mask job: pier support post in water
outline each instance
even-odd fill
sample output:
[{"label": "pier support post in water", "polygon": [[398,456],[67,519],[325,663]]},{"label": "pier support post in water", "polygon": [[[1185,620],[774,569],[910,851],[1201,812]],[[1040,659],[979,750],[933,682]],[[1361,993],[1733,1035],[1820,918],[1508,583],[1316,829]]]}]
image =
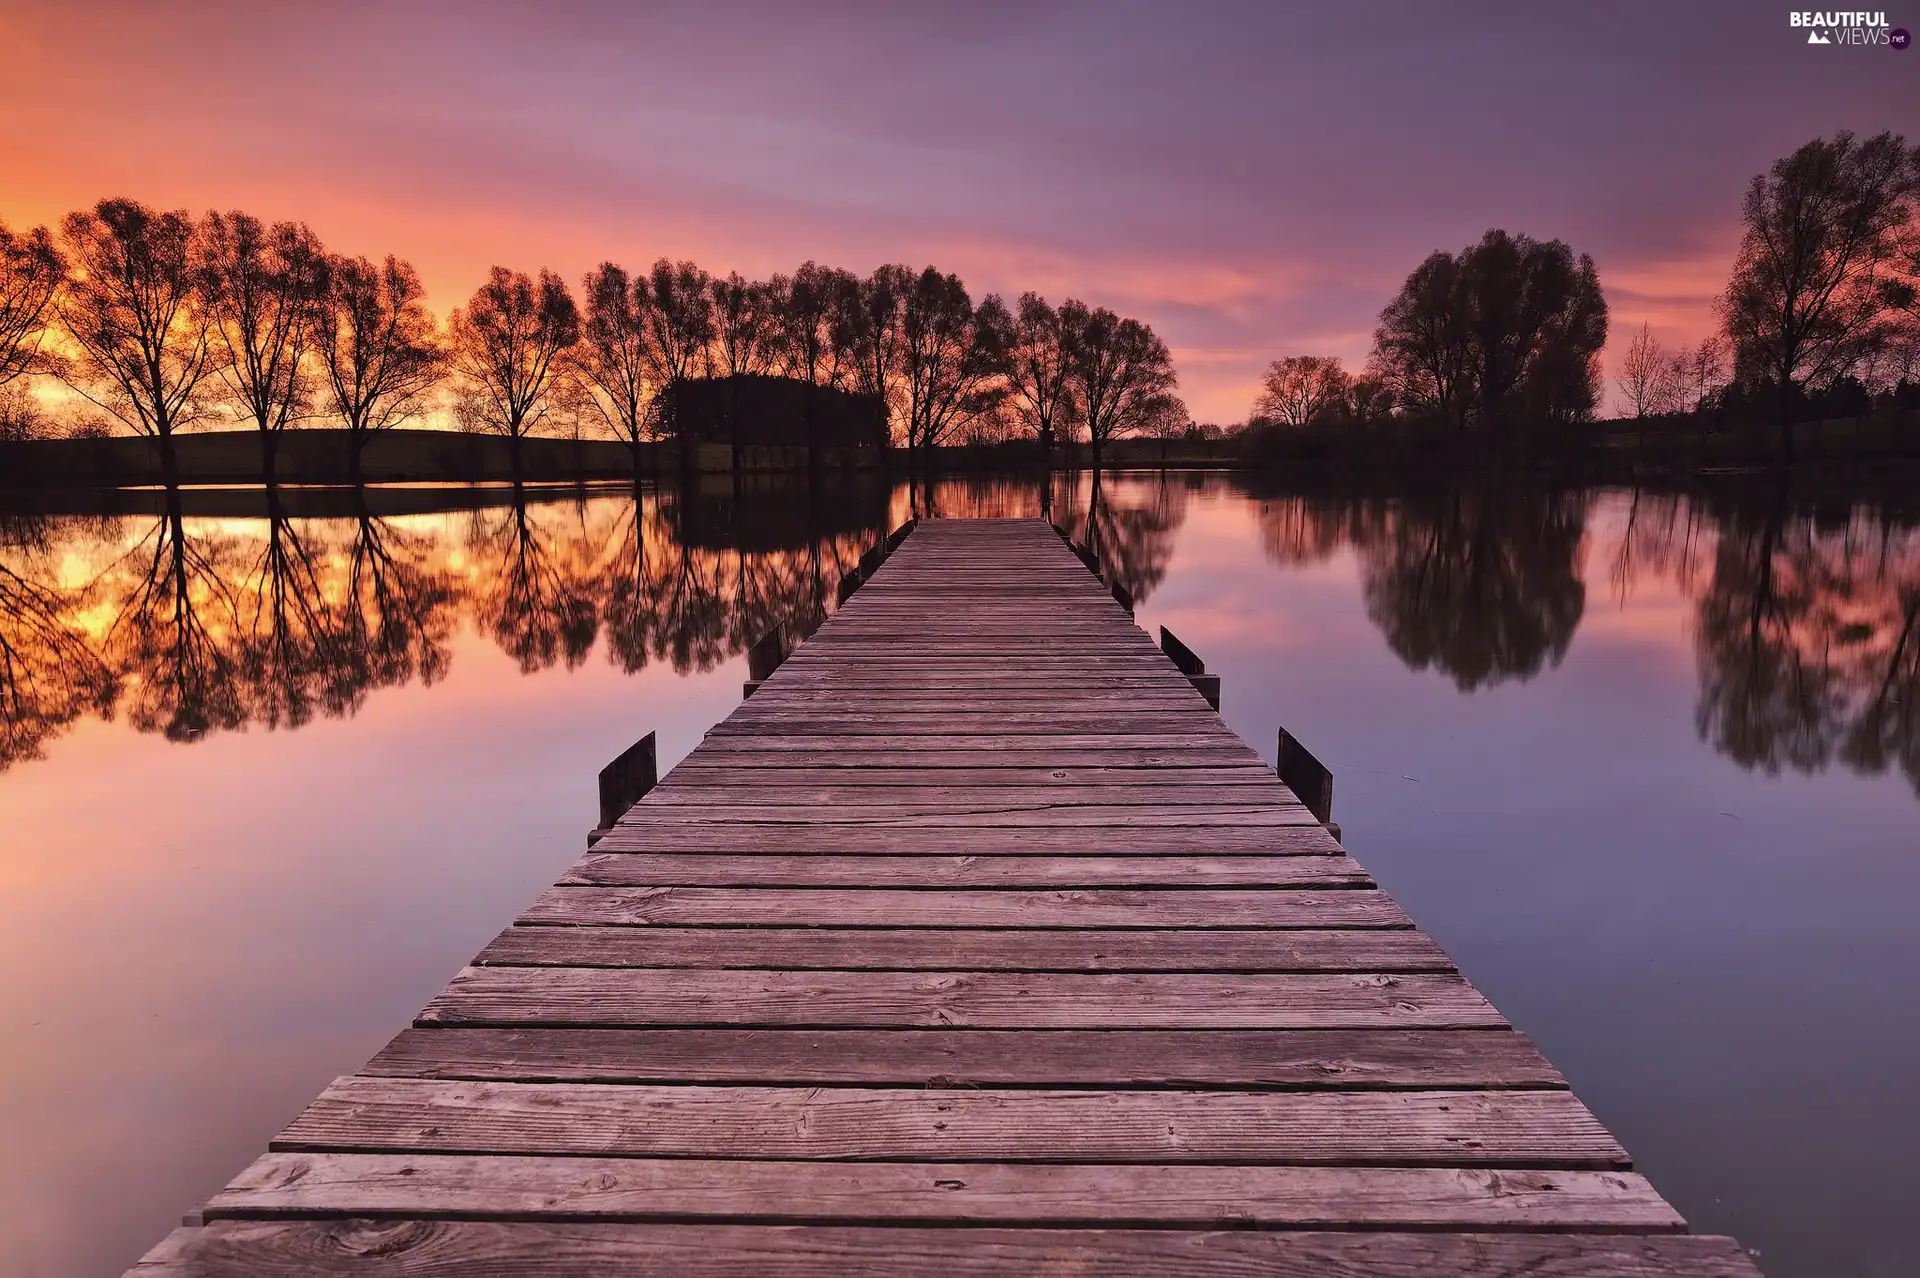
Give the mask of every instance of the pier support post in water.
[{"label": "pier support post in water", "polygon": [[1314,818],[1331,831],[1337,840],[1340,836],[1338,825],[1330,819],[1333,796],[1333,778],[1330,771],[1299,740],[1280,727],[1278,734],[1277,770],[1282,782],[1298,796]]},{"label": "pier support post in water", "polygon": [[1220,676],[1207,673],[1203,660],[1163,625],[1160,631],[1160,647],[1207,701],[1210,707],[1217,711],[1220,706]]},{"label": "pier support post in water", "polygon": [[599,826],[587,835],[588,846],[592,847],[618,822],[619,818],[658,783],[656,734],[650,732],[601,770],[598,776]]},{"label": "pier support post in water", "polygon": [[748,652],[749,679],[743,684],[743,699],[751,696],[760,686],[784,661],[789,650],[785,626],[776,626],[763,635]]}]

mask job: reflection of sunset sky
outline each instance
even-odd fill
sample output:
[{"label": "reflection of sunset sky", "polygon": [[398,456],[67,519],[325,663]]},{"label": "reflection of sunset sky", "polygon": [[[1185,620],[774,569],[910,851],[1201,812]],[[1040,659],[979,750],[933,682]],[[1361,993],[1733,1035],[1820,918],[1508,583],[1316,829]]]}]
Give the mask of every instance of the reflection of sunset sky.
[{"label": "reflection of sunset sky", "polygon": [[1075,294],[1147,317],[1175,347],[1193,411],[1203,419],[1239,420],[1268,357],[1305,349],[1360,359],[1383,300],[1427,251],[1464,245],[1491,224],[1567,241],[1596,257],[1620,334],[1646,320],[1667,341],[1698,337],[1731,257],[1744,182],[1791,146],[1839,128],[1920,130],[1912,59],[1883,50],[1806,48],[1777,11],[1743,4],[1537,6],[1214,6],[1200,11],[1079,4],[972,5],[942,13],[915,7],[690,6],[642,13],[617,5],[334,5],[318,11],[217,2],[167,7],[19,0],[0,29],[0,110],[8,121],[3,219],[39,223],[105,194],[306,219],[335,248],[414,259],[441,311],[463,300],[493,262],[579,274],[605,256],[637,265],[663,254],[759,276],[813,258],[864,270],[883,260],[940,263],[980,290]]}]

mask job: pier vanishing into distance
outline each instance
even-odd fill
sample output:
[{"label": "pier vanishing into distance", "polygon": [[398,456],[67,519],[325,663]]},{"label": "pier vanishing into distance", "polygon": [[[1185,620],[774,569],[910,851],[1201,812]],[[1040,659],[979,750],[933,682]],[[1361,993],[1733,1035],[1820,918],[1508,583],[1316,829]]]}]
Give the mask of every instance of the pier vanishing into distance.
[{"label": "pier vanishing into distance", "polygon": [[257,1160],[137,1265],[133,1275],[582,1275],[624,1272],[716,1278],[1025,1274],[1405,1278],[1431,1274],[1752,1278],[1757,1272],[1731,1238],[1694,1236],[1527,1038],[1513,1030],[1217,713],[1049,525],[1035,519],[922,522],[818,630],[358,1073],[336,1080]]}]

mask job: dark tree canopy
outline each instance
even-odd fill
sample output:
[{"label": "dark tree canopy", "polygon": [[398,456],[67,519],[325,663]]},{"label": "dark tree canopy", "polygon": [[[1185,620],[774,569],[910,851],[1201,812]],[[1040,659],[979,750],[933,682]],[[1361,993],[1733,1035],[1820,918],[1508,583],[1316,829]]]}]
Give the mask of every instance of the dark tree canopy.
[{"label": "dark tree canopy", "polygon": [[1797,402],[1808,390],[1834,385],[1889,338],[1887,282],[1909,235],[1915,197],[1920,193],[1920,149],[1910,149],[1901,136],[1885,132],[1859,142],[1847,131],[1810,141],[1751,180],[1742,208],[1743,235],[1731,280],[1719,308],[1733,350],[1736,378],[1749,387],[1770,388],[1777,398],[1784,453],[1790,461],[1793,451],[1792,420]]},{"label": "dark tree canopy", "polygon": [[1542,242],[1496,229],[1458,254],[1435,252],[1415,270],[1380,316],[1371,369],[1405,403],[1463,429],[1476,426],[1499,431],[1525,422],[1570,422],[1590,418],[1599,400],[1598,356],[1607,338],[1607,309],[1592,259],[1557,240]]}]

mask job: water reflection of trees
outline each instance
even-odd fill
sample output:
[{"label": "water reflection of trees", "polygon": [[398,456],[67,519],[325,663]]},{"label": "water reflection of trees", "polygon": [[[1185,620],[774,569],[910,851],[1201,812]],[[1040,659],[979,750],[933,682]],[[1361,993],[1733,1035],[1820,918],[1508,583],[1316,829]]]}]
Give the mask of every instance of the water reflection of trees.
[{"label": "water reflection of trees", "polygon": [[1564,657],[1585,607],[1585,588],[1578,571],[1588,509],[1585,495],[1491,486],[1476,490],[1459,489],[1393,502],[1362,532],[1363,590],[1368,613],[1396,654],[1412,669],[1439,668],[1464,691],[1509,679],[1527,680]]},{"label": "water reflection of trees", "polygon": [[86,714],[109,714],[118,696],[117,680],[76,619],[86,601],[84,592],[60,584],[56,547],[46,519],[0,519],[0,770],[19,760],[39,758],[45,743]]},{"label": "water reflection of trees", "polygon": [[[1809,509],[1778,488],[1695,495],[1649,492],[1618,495],[1603,563],[1611,589],[1623,599],[1646,580],[1664,581],[1691,602],[1699,691],[1695,720],[1702,739],[1743,768],[1816,771],[1836,763],[1867,774],[1898,768],[1920,792],[1920,528],[1911,519],[1865,508]],[[1586,495],[1495,485],[1388,499],[1315,495],[1265,496],[1257,510],[1261,540],[1269,558],[1284,566],[1312,565],[1350,547],[1359,560],[1366,609],[1396,655],[1412,669],[1440,669],[1465,691],[1508,679],[1528,679],[1565,656],[1585,608],[1582,555],[1594,502]]]},{"label": "water reflection of trees", "polygon": [[1699,599],[1695,640],[1701,678],[1695,722],[1703,739],[1745,768],[1818,771],[1836,760],[1864,773],[1898,768],[1920,792],[1920,557],[1920,530],[1850,511],[1837,517],[1791,516],[1783,496],[1769,508],[1725,510],[1708,586]]},{"label": "water reflection of trees", "polygon": [[83,716],[124,713],[134,727],[183,742],[250,724],[282,728],[354,713],[372,690],[443,678],[450,667],[454,633],[464,619],[528,672],[584,663],[604,626],[610,662],[628,672],[660,659],[680,671],[711,669],[778,625],[809,633],[824,612],[833,584],[877,537],[885,505],[871,527],[847,525],[846,511],[758,507],[751,514],[758,548],[690,544],[676,534],[673,500],[651,494],[542,501],[530,494],[461,515],[382,517],[359,492],[348,517],[295,518],[268,492],[264,518],[195,518],[174,491],[158,496],[156,511],[105,523],[64,518],[10,519],[0,526],[0,767],[41,754],[46,743]]},{"label": "water reflection of trees", "polygon": [[[445,677],[460,625],[468,623],[527,671],[583,664],[603,632],[609,662],[631,673],[658,661],[680,672],[712,669],[778,626],[803,635],[823,616],[835,584],[888,524],[884,490],[853,496],[803,487],[742,495],[643,494],[507,500],[465,514],[381,515],[363,491],[314,518],[290,514],[275,496],[251,517],[193,517],[178,493],[157,495],[149,512],[106,519],[0,518],[0,768],[38,755],[81,718],[121,714],[138,729],[185,741],[252,723],[283,727],[352,714],[374,690]],[[1564,656],[1586,607],[1582,545],[1601,544],[1587,570],[1622,598],[1646,581],[1664,581],[1689,602],[1699,683],[1696,719],[1703,740],[1742,766],[1773,772],[1843,766],[1866,774],[1898,769],[1920,792],[1920,523],[1867,508],[1810,509],[1776,489],[1690,495],[1646,492],[1603,498],[1492,484],[1395,498],[1252,494],[1265,553],[1282,566],[1309,565],[1346,550],[1356,557],[1367,612],[1402,662],[1443,673],[1464,690],[1534,676]],[[1063,484],[1052,510],[1075,537],[1095,545],[1112,574],[1143,600],[1163,581],[1196,480],[1172,474]],[[1036,514],[1042,497],[1035,480],[969,478],[923,492],[923,507],[953,517]]]},{"label": "water reflection of trees", "polygon": [[1146,601],[1164,579],[1170,561],[1176,534],[1186,518],[1189,489],[1188,477],[1164,472],[1124,481],[1095,471],[1083,506],[1077,503],[1067,512],[1062,524],[1072,537],[1092,550],[1111,579],[1127,589],[1137,603]]}]

